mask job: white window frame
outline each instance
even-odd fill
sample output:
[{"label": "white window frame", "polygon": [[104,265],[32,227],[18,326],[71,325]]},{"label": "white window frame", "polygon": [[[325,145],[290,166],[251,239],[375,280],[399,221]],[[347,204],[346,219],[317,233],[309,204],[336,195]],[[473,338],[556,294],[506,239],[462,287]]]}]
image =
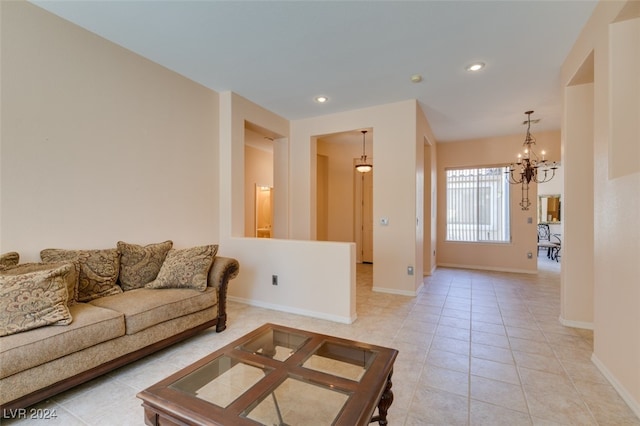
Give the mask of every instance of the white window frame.
[{"label": "white window frame", "polygon": [[[508,167],[501,166],[481,167],[451,168],[445,169],[446,207],[446,231],[445,240],[449,242],[488,243],[506,244],[511,242],[511,226],[510,191],[509,184],[505,176]],[[489,210],[482,208],[484,194],[484,200],[489,200],[488,206]]]}]

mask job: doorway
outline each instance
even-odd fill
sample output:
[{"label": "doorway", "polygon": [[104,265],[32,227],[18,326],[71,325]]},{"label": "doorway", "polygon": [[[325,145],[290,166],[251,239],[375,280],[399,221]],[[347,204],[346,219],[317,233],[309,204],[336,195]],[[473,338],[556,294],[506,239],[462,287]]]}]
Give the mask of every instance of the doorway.
[{"label": "doorway", "polygon": [[[359,173],[354,169],[363,152],[363,132],[359,129],[336,133],[316,136],[316,239],[322,241],[335,241],[352,242],[356,244],[356,263],[373,263],[373,252],[373,172]],[[372,129],[367,129],[366,138],[366,151],[370,156],[372,152]]]},{"label": "doorway", "polygon": [[274,213],[274,141],[275,135],[267,130],[245,121],[244,160],[244,237],[273,238]]},{"label": "doorway", "polygon": [[365,173],[361,173],[355,170],[355,165],[359,159],[354,161],[354,174],[355,192],[354,190],[356,208],[354,210],[354,217],[356,236],[356,247],[358,251],[358,257],[360,263],[373,263],[373,171]]}]

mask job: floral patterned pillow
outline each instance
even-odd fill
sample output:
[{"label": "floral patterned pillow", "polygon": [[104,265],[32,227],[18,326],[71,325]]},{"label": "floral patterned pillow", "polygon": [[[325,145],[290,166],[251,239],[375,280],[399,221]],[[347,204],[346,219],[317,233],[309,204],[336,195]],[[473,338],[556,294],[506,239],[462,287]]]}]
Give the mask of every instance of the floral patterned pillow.
[{"label": "floral patterned pillow", "polygon": [[196,289],[202,291],[206,290],[207,284],[208,274],[218,249],[218,245],[207,245],[184,249],[171,249],[168,253],[164,262],[156,279],[144,287],[149,288],[187,288]]},{"label": "floral patterned pillow", "polygon": [[117,281],[119,273],[119,252],[115,249],[87,250],[44,249],[40,252],[41,259],[45,262],[78,262],[80,266],[79,282],[78,289],[78,302],[87,302],[105,296],[122,293],[122,289],[118,286]]},{"label": "floral patterned pillow", "polygon": [[122,289],[126,291],[142,287],[156,278],[166,257],[168,252],[172,248],[173,242],[169,240],[161,243],[151,244],[144,246],[126,243],[121,241],[117,243],[118,252],[121,254],[120,263],[119,282]]},{"label": "floral patterned pillow", "polygon": [[67,305],[68,293],[64,277],[74,268],[73,264],[67,263],[57,268],[16,275],[0,275],[0,337],[52,324],[61,325],[71,324],[72,317]]},{"label": "floral patterned pillow", "polygon": [[9,252],[0,255],[0,270],[13,266],[17,265],[19,262],[19,253],[15,252]]},{"label": "floral patterned pillow", "polygon": [[25,263],[0,270],[0,275],[18,275],[32,272],[45,271],[55,269],[65,265],[66,264],[71,264],[72,266],[67,273],[61,275],[64,281],[68,293],[67,306],[70,306],[78,302],[78,286],[80,266],[75,262],[59,262],[57,263]]}]

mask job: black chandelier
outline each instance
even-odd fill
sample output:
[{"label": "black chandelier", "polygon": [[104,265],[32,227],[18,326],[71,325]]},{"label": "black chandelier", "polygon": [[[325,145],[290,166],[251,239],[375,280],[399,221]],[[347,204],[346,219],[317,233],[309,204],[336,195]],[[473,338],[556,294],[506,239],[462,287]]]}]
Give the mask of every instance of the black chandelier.
[{"label": "black chandelier", "polygon": [[522,192],[522,199],[520,203],[522,210],[528,210],[531,205],[529,198],[529,185],[532,181],[536,183],[544,183],[549,181],[555,176],[555,172],[558,167],[556,162],[549,164],[545,157],[545,151],[541,151],[541,157],[540,159],[533,149],[533,145],[535,145],[535,138],[530,134],[531,118],[531,114],[535,111],[528,111],[524,113],[527,115],[527,131],[525,140],[523,144],[524,148],[524,154],[518,154],[518,159],[516,163],[511,163],[508,170],[505,173],[510,184],[520,184]]}]

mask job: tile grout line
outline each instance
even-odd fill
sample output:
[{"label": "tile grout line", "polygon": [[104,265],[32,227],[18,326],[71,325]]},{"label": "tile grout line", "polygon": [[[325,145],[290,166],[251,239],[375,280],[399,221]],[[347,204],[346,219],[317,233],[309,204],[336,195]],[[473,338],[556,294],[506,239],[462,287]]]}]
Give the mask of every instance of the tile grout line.
[{"label": "tile grout line", "polygon": [[535,322],[545,339],[545,341],[550,347],[553,353],[554,358],[558,363],[562,369],[567,378],[570,382],[573,389],[578,397],[579,397],[582,404],[589,414],[596,425],[600,425],[598,421],[588,404],[584,399],[577,387],[573,378],[569,373],[564,364],[560,359],[558,355],[557,351],[544,330],[539,325],[540,322],[535,314],[531,310],[530,306],[527,304],[527,308],[534,318]]},{"label": "tile grout line", "polygon": [[[498,309],[499,309],[503,325],[509,346],[509,350],[518,379],[521,393],[523,398],[526,405],[527,411],[531,424],[535,424],[533,415],[531,409],[529,398],[525,391],[520,369],[518,364],[515,358],[514,351],[507,326],[504,319],[503,310],[501,305],[498,301]],[[518,300],[522,299],[519,289],[517,292]],[[494,289],[495,292],[495,286]]]}]

